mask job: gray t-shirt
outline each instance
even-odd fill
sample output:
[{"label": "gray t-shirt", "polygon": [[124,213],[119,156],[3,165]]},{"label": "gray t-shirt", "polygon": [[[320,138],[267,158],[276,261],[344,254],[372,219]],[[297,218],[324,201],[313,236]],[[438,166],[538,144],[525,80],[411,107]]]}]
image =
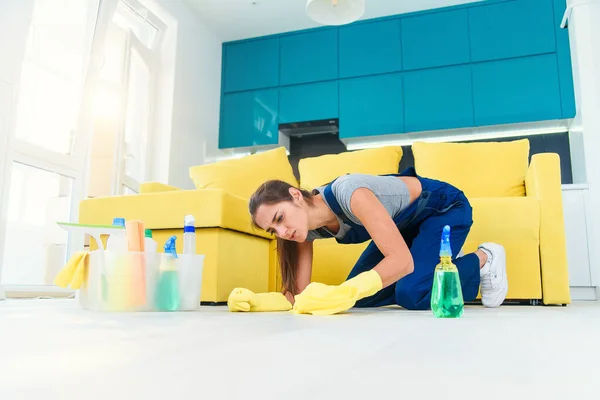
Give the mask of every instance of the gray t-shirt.
[{"label": "gray t-shirt", "polygon": [[[388,212],[393,219],[410,204],[410,193],[408,188],[404,182],[396,176],[383,176],[360,174],[349,174],[339,177],[332,185],[332,192],[346,217],[356,224],[362,225],[359,219],[352,213],[350,205],[351,197],[355,190],[362,188],[366,188],[372,191]],[[351,227],[343,222],[340,218],[336,216],[341,227],[335,237],[339,239],[344,237]],[[307,240],[321,239],[325,238],[316,231],[308,231]],[[313,194],[323,193],[325,186],[321,186],[313,190]],[[324,230],[333,235],[327,228],[323,227]],[[331,207],[323,195],[324,201]]]}]

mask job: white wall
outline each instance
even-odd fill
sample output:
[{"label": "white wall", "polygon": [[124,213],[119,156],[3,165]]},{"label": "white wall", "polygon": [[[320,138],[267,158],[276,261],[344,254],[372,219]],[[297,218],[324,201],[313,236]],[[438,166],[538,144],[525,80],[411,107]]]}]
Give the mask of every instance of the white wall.
[{"label": "white wall", "polygon": [[218,144],[220,99],[222,42],[187,4],[179,1],[167,2],[158,1],[147,1],[147,6],[168,25],[161,55],[161,74],[157,93],[160,103],[157,112],[155,147],[151,179],[171,184],[183,188],[193,188],[193,184],[189,176],[189,168],[194,165],[202,164],[219,155]]},{"label": "white wall", "polygon": [[568,27],[571,48],[577,111],[574,129],[581,132],[585,162],[585,175],[588,186],[590,205],[588,218],[589,244],[592,278],[592,285],[600,288],[600,251],[596,245],[600,239],[600,158],[597,153],[600,148],[600,78],[599,74],[600,68],[600,0],[571,0],[567,3],[573,7]]}]

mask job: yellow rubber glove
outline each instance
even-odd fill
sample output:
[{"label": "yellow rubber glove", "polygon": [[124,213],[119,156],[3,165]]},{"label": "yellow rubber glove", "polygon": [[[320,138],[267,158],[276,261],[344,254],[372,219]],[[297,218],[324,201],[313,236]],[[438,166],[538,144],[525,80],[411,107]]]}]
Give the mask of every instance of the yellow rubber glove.
[{"label": "yellow rubber glove", "polygon": [[274,292],[257,294],[248,289],[240,288],[235,288],[230,294],[228,300],[228,307],[231,312],[258,312],[281,311],[288,311],[292,309],[292,305],[291,304],[282,293]]},{"label": "yellow rubber glove", "polygon": [[378,273],[374,269],[360,274],[338,286],[332,286],[314,282],[308,285],[304,291],[295,297],[295,303],[292,312],[298,314],[327,315],[331,315],[345,311],[353,307],[358,300],[373,295],[382,289],[382,281]]},{"label": "yellow rubber glove", "polygon": [[369,270],[358,275],[341,284],[341,286],[355,287],[358,291],[358,300],[374,295],[382,289],[383,284],[380,276],[377,272],[373,270]]},{"label": "yellow rubber glove", "polygon": [[295,301],[292,313],[297,314],[330,315],[345,311],[353,307],[358,298],[358,289],[349,286],[345,287],[328,285],[316,282],[312,282],[307,286],[303,292],[295,296]]}]

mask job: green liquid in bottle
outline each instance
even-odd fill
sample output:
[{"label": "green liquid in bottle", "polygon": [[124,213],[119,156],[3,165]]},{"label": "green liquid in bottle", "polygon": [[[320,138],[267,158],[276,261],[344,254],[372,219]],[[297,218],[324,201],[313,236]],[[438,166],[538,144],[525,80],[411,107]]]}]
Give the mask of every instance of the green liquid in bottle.
[{"label": "green liquid in bottle", "polygon": [[462,316],[464,311],[464,303],[459,275],[456,267],[451,260],[451,253],[449,237],[450,235],[450,227],[446,226],[443,231],[440,255],[440,263],[435,268],[432,288],[431,301],[431,308],[435,317],[440,318],[457,318]]},{"label": "green liquid in bottle", "polygon": [[175,244],[176,236],[171,236],[164,245],[165,254],[159,269],[159,276],[156,288],[155,301],[155,305],[158,310],[165,311],[174,311],[178,310],[180,306],[179,285],[179,278],[175,260],[177,256],[175,248]]},{"label": "green liquid in bottle", "polygon": [[173,270],[167,270],[165,271],[160,271],[159,279],[156,291],[156,307],[162,311],[174,311],[178,310],[180,305],[179,292],[179,280],[177,271]]},{"label": "green liquid in bottle", "polygon": [[431,308],[436,318],[457,318],[463,315],[464,308],[464,304],[458,271],[453,263],[449,259],[447,264],[443,262],[438,265],[434,273],[434,279],[431,300]]}]

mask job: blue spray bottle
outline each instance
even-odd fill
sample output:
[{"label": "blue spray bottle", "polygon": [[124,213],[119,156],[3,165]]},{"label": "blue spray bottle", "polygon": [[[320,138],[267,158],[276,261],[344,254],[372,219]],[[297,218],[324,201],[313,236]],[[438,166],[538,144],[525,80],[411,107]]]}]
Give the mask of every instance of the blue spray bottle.
[{"label": "blue spray bottle", "polygon": [[431,298],[431,308],[435,317],[440,318],[457,318],[462,316],[464,309],[464,304],[460,280],[456,265],[452,263],[452,252],[450,244],[450,227],[446,225],[443,229],[442,234],[440,250],[440,263],[435,267]]},{"label": "blue spray bottle", "polygon": [[177,256],[175,245],[176,236],[171,236],[166,242],[164,246],[164,253],[159,270],[158,284],[156,290],[155,300],[156,308],[162,311],[174,311],[178,310],[180,305],[179,286],[179,280],[176,262]]}]

